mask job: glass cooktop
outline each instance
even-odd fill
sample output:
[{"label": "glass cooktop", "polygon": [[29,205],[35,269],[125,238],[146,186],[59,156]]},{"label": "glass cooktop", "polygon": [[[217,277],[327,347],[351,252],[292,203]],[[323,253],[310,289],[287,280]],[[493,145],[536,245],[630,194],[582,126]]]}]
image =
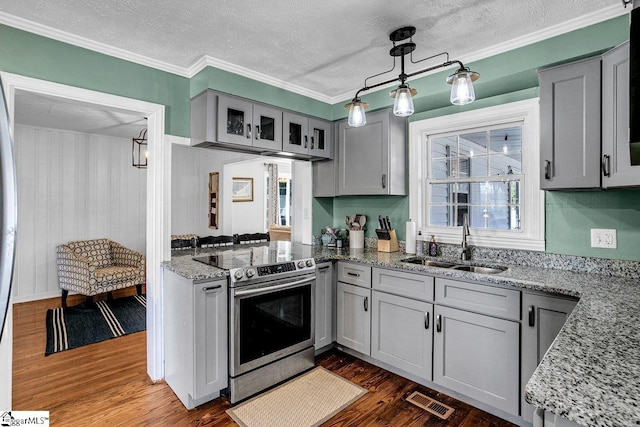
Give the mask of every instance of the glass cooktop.
[{"label": "glass cooktop", "polygon": [[194,260],[200,262],[223,269],[240,268],[242,267],[267,265],[285,262],[289,262],[294,260],[291,250],[290,242],[278,242],[277,247],[263,246],[252,247],[237,249],[229,249],[192,257]]}]

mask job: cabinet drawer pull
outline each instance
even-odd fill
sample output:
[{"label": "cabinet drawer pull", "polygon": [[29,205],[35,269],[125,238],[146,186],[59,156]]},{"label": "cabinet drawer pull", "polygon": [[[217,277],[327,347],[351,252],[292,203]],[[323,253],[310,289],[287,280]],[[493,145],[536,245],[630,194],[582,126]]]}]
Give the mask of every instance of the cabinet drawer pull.
[{"label": "cabinet drawer pull", "polygon": [[530,327],[534,327],[535,325],[535,310],[533,305],[530,305],[528,309],[528,322]]},{"label": "cabinet drawer pull", "polygon": [[261,139],[260,126],[258,125],[256,125],[256,129],[255,138],[257,140]]},{"label": "cabinet drawer pull", "polygon": [[308,146],[308,135],[305,135],[304,138],[304,148],[307,148]]},{"label": "cabinet drawer pull", "polygon": [[428,331],[430,324],[430,314],[429,312],[425,312],[425,321],[424,319],[425,329],[427,329]]},{"label": "cabinet drawer pull", "polygon": [[347,272],[347,275],[355,277],[360,277],[360,274],[359,273]]},{"label": "cabinet drawer pull", "polygon": [[436,318],[436,330],[439,334],[442,331],[441,316],[442,315],[437,315]]},{"label": "cabinet drawer pull", "polygon": [[387,178],[386,174],[383,174],[382,177],[382,188],[386,188],[386,176]]},{"label": "cabinet drawer pull", "polygon": [[364,310],[365,312],[368,311],[368,297],[365,297],[364,300]]},{"label": "cabinet drawer pull", "polygon": [[251,124],[247,124],[247,139],[251,139]]},{"label": "cabinet drawer pull", "polygon": [[219,289],[223,286],[221,285],[216,285],[214,286],[204,287],[203,286],[202,291],[206,293],[215,290]]},{"label": "cabinet drawer pull", "polygon": [[318,271],[322,271],[326,270],[331,266],[322,266],[324,267],[320,267],[319,266]]},{"label": "cabinet drawer pull", "polygon": [[602,167],[603,175],[606,177],[610,177],[611,175],[610,155],[605,155],[603,156]]},{"label": "cabinet drawer pull", "polygon": [[549,160],[545,160],[544,173],[544,177],[546,180],[550,180],[551,178],[550,171],[551,167],[551,163]]}]

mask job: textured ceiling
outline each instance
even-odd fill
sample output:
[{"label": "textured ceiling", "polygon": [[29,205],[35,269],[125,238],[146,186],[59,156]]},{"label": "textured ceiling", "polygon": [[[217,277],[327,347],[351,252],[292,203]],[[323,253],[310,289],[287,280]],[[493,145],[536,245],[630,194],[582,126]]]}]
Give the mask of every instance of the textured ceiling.
[{"label": "textured ceiling", "polygon": [[329,97],[336,97],[361,87],[365,77],[391,68],[392,60],[388,53],[391,43],[388,38],[390,31],[401,26],[412,25],[417,27],[415,58],[423,58],[446,50],[455,58],[471,55],[475,52],[617,4],[622,8],[620,0],[459,0],[455,1],[433,0],[373,0],[354,2],[339,0],[285,0],[281,1],[249,0],[192,0],[186,1],[164,0],[114,0],[103,2],[88,2],[84,0],[21,0],[0,2],[0,11],[62,31],[186,69],[192,66],[205,55],[248,69]]}]

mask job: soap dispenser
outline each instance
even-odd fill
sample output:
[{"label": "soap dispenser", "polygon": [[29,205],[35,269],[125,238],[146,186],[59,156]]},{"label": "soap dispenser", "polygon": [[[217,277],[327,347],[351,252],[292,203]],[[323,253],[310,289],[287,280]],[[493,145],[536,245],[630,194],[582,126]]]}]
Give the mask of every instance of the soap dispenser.
[{"label": "soap dispenser", "polygon": [[435,236],[431,234],[430,240],[428,246],[428,252],[429,256],[433,256],[433,257],[437,256],[438,252],[438,248],[437,244],[435,240]]}]

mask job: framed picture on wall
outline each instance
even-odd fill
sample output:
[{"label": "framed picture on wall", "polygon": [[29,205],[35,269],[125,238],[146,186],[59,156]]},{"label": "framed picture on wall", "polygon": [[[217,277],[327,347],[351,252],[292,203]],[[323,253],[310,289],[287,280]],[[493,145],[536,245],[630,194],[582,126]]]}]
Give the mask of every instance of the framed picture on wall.
[{"label": "framed picture on wall", "polygon": [[234,177],[232,181],[232,198],[233,202],[249,202],[253,201],[253,178],[242,178]]}]

